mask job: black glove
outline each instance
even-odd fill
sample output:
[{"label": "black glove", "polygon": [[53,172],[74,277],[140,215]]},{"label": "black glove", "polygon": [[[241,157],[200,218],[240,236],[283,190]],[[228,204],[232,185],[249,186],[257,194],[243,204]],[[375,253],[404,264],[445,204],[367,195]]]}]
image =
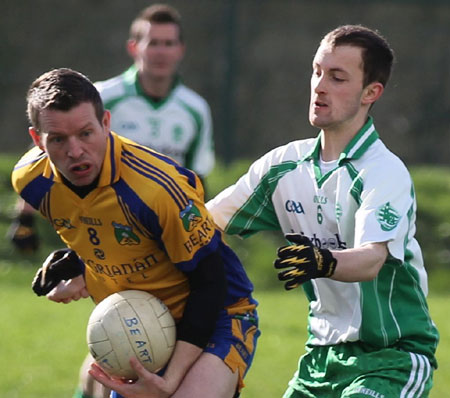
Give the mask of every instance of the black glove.
[{"label": "black glove", "polygon": [[336,267],[337,261],[328,249],[320,249],[314,246],[308,238],[302,235],[296,234],[289,234],[285,236],[287,240],[293,243],[293,245],[285,246],[280,247],[277,252],[278,257],[274,263],[276,269],[284,269],[277,274],[280,281],[287,281],[285,284],[285,289],[290,290],[297,287],[303,283],[316,278],[332,276]]},{"label": "black glove", "polygon": [[16,218],[15,218],[10,227],[8,234],[12,242],[16,248],[25,253],[27,252],[32,253],[37,251],[39,246],[39,242],[37,233],[33,226],[34,222],[34,218],[32,214],[21,214]]},{"label": "black glove", "polygon": [[59,249],[54,251],[48,256],[43,265],[37,272],[32,283],[32,289],[39,297],[47,294],[63,280],[69,280],[84,273],[84,263],[72,249],[64,248],[66,249]]}]

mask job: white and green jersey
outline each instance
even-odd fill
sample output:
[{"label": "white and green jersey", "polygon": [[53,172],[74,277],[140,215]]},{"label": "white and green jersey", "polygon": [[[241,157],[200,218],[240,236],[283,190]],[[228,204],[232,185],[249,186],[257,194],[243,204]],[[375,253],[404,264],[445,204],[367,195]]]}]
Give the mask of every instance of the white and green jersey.
[{"label": "white and green jersey", "polygon": [[299,140],[273,150],[252,164],[248,172],[234,185],[225,190],[207,204],[218,226],[226,232],[245,237],[262,230],[280,230],[284,233],[300,233],[310,238],[318,247],[336,250],[359,247],[367,243],[388,242],[389,257],[374,281],[354,283],[346,283],[324,278],[312,280],[302,285],[310,302],[309,333],[309,345],[327,345],[345,342],[362,341],[377,347],[395,346],[408,351],[425,354],[435,364],[434,354],[438,340],[438,333],[429,315],[426,301],[427,289],[427,277],[420,248],[414,237],[416,205],[413,184],[406,167],[380,140],[370,117],[366,124],[348,145],[340,156],[335,168],[322,175],[320,164],[320,142],[322,131],[316,139]]},{"label": "white and green jersey", "polygon": [[181,83],[177,81],[167,97],[159,101],[154,101],[144,93],[138,81],[136,67],[132,66],[122,74],[106,81],[94,83],[99,91],[106,109],[110,110],[112,115],[111,124],[111,130],[138,143],[149,147],[172,158],[185,167],[191,169],[201,176],[206,176],[212,169],[215,161],[212,134],[212,125],[210,107],[202,97]]}]

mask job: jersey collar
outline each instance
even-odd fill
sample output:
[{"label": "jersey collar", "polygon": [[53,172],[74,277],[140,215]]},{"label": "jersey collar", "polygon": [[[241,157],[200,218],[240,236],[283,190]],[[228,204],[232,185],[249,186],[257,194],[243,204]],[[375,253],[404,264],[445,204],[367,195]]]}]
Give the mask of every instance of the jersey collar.
[{"label": "jersey collar", "polygon": [[150,103],[152,107],[156,109],[162,106],[168,99],[177,86],[181,83],[181,78],[179,75],[175,75],[174,80],[173,78],[172,86],[167,96],[159,101],[155,101],[148,95],[144,91],[139,81],[137,67],[133,64],[123,74],[125,85],[126,94],[132,96],[140,96],[146,99]]},{"label": "jersey collar", "polygon": [[98,187],[111,185],[115,182],[120,178],[120,170],[119,166],[120,162],[120,157],[122,149],[122,142],[114,132],[110,132],[107,143],[107,148],[100,175]]},{"label": "jersey collar", "polygon": [[[339,157],[337,167],[341,166],[351,160],[360,158],[379,137],[377,132],[373,123],[373,118],[369,116],[365,124],[347,145]],[[304,160],[313,160],[314,166],[314,171],[317,182],[320,186],[326,181],[333,171],[331,170],[323,176],[319,164],[321,144],[321,139],[324,133],[322,129],[316,139],[313,147],[309,153],[305,156]]]},{"label": "jersey collar", "polygon": [[[378,133],[375,128],[372,117],[370,115],[364,125],[347,145],[339,156],[338,165],[341,166],[346,161],[360,158],[379,137]],[[319,161],[321,145],[321,139],[324,132],[321,130],[312,149],[304,159],[313,159],[316,164]]]}]

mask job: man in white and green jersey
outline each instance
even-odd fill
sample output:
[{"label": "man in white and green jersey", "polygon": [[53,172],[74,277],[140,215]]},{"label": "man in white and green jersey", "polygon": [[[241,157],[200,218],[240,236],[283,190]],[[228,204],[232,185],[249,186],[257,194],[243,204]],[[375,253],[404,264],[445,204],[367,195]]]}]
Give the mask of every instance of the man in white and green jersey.
[{"label": "man in white and green jersey", "polygon": [[135,63],[123,74],[95,84],[100,93],[105,106],[112,113],[112,130],[139,143],[171,157],[183,166],[195,171],[202,178],[207,177],[214,165],[214,155],[211,114],[209,105],[204,98],[183,84],[177,74],[178,66],[183,57],[185,49],[180,16],[176,10],[166,5],[153,5],[143,10],[131,24],[130,37],[127,43],[127,50]]},{"label": "man in white and green jersey", "polygon": [[262,230],[282,230],[290,244],[279,249],[275,265],[287,290],[302,285],[309,301],[307,353],[301,357],[298,368],[285,394],[285,398],[337,397],[342,398],[398,398],[427,397],[431,388],[433,370],[437,367],[435,352],[439,337],[427,307],[427,277],[420,248],[414,237],[416,205],[413,183],[405,165],[382,144],[368,111],[382,94],[389,77],[393,61],[393,53],[385,39],[376,32],[361,26],[347,25],[335,29],[323,38],[313,61],[309,118],[312,125],[321,129],[317,138],[295,141],[271,151],[255,162],[241,179],[207,204],[216,222],[225,232],[245,237]]}]

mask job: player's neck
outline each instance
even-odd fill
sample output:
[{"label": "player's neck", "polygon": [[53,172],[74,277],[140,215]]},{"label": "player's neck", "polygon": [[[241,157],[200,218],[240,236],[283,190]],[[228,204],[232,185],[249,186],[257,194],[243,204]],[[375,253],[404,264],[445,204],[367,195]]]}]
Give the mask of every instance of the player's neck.
[{"label": "player's neck", "polygon": [[330,161],[337,160],[349,143],[358,133],[366,121],[368,115],[365,115],[363,119],[358,118],[349,123],[344,123],[340,125],[336,125],[331,128],[324,128],[321,140],[321,156],[324,161]]},{"label": "player's neck", "polygon": [[142,75],[139,76],[139,81],[144,92],[151,97],[160,98],[165,98],[169,94],[173,81],[173,77],[167,78],[159,78],[149,77]]},{"label": "player's neck", "polygon": [[63,176],[62,177],[63,183],[68,187],[76,194],[81,198],[85,198],[88,194],[98,186],[99,178],[100,180],[100,175],[98,175],[92,183],[88,185],[84,186],[76,186],[74,185],[68,180]]}]

